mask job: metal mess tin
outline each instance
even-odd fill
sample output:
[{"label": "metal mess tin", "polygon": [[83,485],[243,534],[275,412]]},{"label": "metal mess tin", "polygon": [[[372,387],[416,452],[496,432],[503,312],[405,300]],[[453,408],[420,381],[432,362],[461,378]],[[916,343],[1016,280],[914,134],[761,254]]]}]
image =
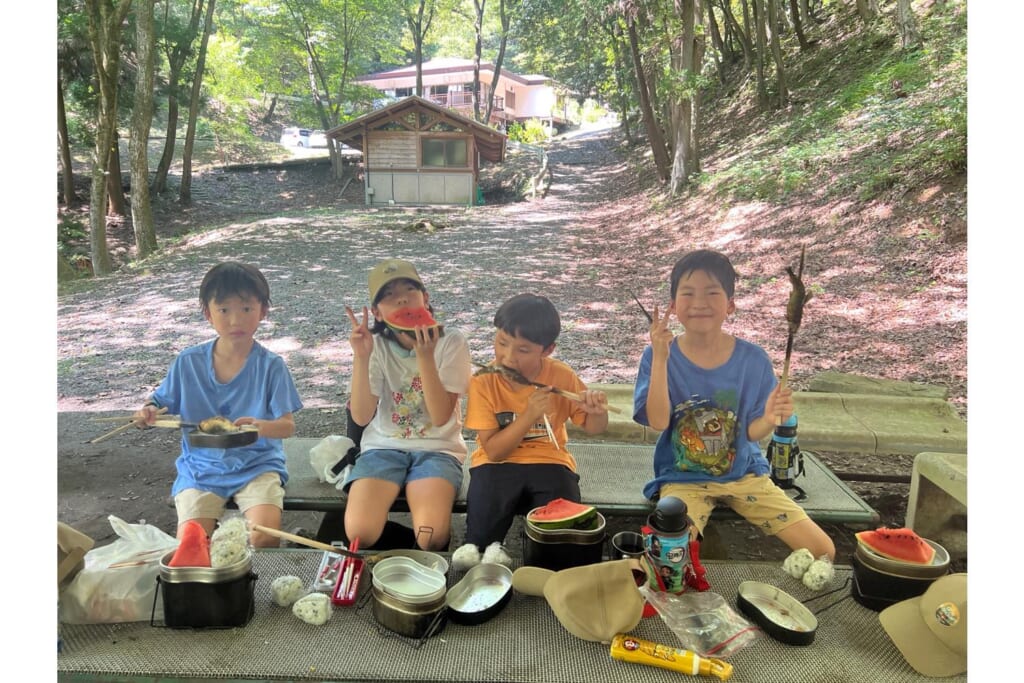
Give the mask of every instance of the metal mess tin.
[{"label": "metal mess tin", "polygon": [[460,624],[471,625],[483,623],[497,615],[510,601],[512,593],[512,571],[503,565],[492,563],[484,563],[472,567],[465,575],[446,595],[446,603],[449,609],[449,620]]},{"label": "metal mess tin", "polygon": [[774,586],[756,581],[743,581],[738,588],[737,605],[743,613],[754,621],[771,637],[785,644],[803,646],[813,642],[818,624],[817,619],[809,609],[789,594]]},{"label": "metal mess tin", "polygon": [[243,428],[237,431],[215,434],[211,434],[195,429],[187,433],[188,442],[191,446],[199,448],[215,448],[224,449],[240,447],[250,445],[256,442],[259,436],[258,429]]},{"label": "metal mess tin", "polygon": [[235,563],[221,567],[174,567],[167,564],[175,554],[172,550],[161,559],[157,579],[157,589],[150,621],[152,626],[156,626],[156,603],[162,589],[163,597],[163,625],[172,628],[230,628],[243,626],[251,620],[255,612],[254,589],[258,576],[252,572],[252,553],[248,552]]},{"label": "metal mess tin", "polygon": [[420,564],[426,567],[447,576],[449,565],[448,561],[441,555],[437,553],[416,549],[390,549],[375,553],[375,557],[379,560],[390,557],[406,557],[414,560]]},{"label": "metal mess tin", "polygon": [[411,558],[399,556],[385,558],[377,562],[372,571],[373,587],[405,604],[411,606],[433,604],[443,599],[446,589],[446,580],[444,574],[428,568]]}]

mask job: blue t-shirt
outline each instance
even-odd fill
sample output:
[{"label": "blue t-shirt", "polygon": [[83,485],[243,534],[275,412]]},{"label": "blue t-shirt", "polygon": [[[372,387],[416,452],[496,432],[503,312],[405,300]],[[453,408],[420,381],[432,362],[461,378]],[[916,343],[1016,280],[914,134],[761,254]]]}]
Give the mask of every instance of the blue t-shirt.
[{"label": "blue t-shirt", "polygon": [[[161,407],[167,407],[168,413],[180,415],[183,422],[194,423],[218,415],[234,420],[244,416],[270,420],[301,409],[302,404],[284,360],[258,343],[254,344],[243,367],[229,383],[222,383],[216,379],[213,368],[213,349],[216,339],[184,349],[174,361],[166,377],[150,398]],[[280,473],[282,485],[288,480],[282,439],[260,438],[249,446],[225,449],[191,447],[183,429],[181,452],[176,461],[177,477],[172,488],[172,496],[190,487],[211,492],[228,499],[257,476],[266,472]]]},{"label": "blue t-shirt", "polygon": [[[654,478],[644,486],[643,494],[652,499],[664,483],[721,482],[737,480],[749,474],[767,475],[769,467],[758,442],[749,440],[747,434],[749,423],[762,415],[767,398],[777,383],[770,360],[764,350],[753,344],[737,338],[731,357],[723,364],[711,370],[696,366],[683,354],[675,340],[671,343],[667,369],[671,411],[669,427],[663,431],[656,444],[654,454]],[[653,349],[648,344],[642,355],[634,390],[634,421],[649,426],[646,409]]]}]

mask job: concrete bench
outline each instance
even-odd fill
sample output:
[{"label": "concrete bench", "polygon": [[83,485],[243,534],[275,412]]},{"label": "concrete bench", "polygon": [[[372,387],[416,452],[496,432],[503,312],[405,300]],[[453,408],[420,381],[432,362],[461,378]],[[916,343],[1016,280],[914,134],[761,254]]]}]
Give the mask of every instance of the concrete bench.
[{"label": "concrete bench", "polygon": [[946,548],[952,557],[966,556],[967,514],[967,455],[963,453],[922,452],[915,456],[911,478],[911,483],[905,525],[923,537],[933,540]]},{"label": "concrete bench", "polygon": [[[603,515],[645,517],[654,507],[642,494],[642,487],[652,476],[652,446],[640,444],[585,442],[570,442],[569,448],[577,462],[583,501],[596,507]],[[796,482],[807,494],[807,499],[799,502],[811,518],[819,522],[872,524],[878,522],[879,514],[837,477],[812,453],[804,452],[806,476],[799,477]],[[284,441],[289,475],[284,504],[286,510],[337,512],[344,510],[347,497],[333,485],[320,482],[309,463],[309,450],[321,440],[316,438],[291,438]],[[465,513],[470,469],[465,465],[463,485],[452,512]],[[400,496],[391,510],[405,513],[408,509],[405,499]],[[714,514],[723,518],[737,518],[731,509],[724,508]]]}]

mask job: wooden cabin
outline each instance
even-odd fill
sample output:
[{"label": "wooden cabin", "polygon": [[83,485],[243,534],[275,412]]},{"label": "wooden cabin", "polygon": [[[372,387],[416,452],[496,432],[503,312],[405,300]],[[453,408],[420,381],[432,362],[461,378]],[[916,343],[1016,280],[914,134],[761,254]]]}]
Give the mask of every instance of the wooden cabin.
[{"label": "wooden cabin", "polygon": [[410,96],[328,131],[326,136],[362,151],[366,205],[455,204],[472,205],[476,203],[478,173],[481,159],[498,163],[504,160],[507,138],[505,134],[420,97]]}]

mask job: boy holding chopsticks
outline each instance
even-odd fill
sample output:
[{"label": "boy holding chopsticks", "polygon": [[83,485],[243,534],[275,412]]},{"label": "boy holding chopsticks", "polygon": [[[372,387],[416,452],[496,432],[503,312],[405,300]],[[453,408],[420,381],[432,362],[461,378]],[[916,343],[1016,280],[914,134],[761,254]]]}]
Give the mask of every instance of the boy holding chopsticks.
[{"label": "boy holding chopsticks", "polygon": [[[202,313],[218,335],[215,339],[184,349],[174,360],[165,378],[134,417],[140,426],[152,425],[164,409],[181,416],[181,421],[194,424],[215,416],[225,416],[237,427],[248,425],[257,429],[259,438],[251,445],[233,448],[205,448],[192,446],[183,429],[180,454],[176,460],[177,476],[172,488],[178,519],[179,534],[185,521],[196,519],[210,535],[232,497],[250,524],[279,530],[287,475],[282,440],[295,434],[293,413],[303,406],[284,360],[258,343],[254,336],[262,320],[268,315],[270,300],[269,284],[258,268],[244,263],[224,262],[207,271],[199,290]],[[279,538],[254,530],[250,534],[250,542],[257,547],[277,547]]]},{"label": "boy holding chopsticks", "polygon": [[[589,390],[568,365],[551,358],[560,329],[560,317],[548,298],[531,294],[520,294],[503,303],[495,315],[494,360],[488,371],[477,373],[470,382],[465,427],[477,431],[477,447],[471,456],[471,477],[467,496],[466,543],[453,553],[452,564],[455,569],[467,569],[483,561],[509,565],[511,560],[502,544],[516,513],[523,514],[559,498],[581,502],[575,459],[567,449],[566,420],[571,420],[590,434],[602,433],[608,425],[607,397],[603,391]],[[576,392],[578,400],[567,398],[563,392]]]}]

